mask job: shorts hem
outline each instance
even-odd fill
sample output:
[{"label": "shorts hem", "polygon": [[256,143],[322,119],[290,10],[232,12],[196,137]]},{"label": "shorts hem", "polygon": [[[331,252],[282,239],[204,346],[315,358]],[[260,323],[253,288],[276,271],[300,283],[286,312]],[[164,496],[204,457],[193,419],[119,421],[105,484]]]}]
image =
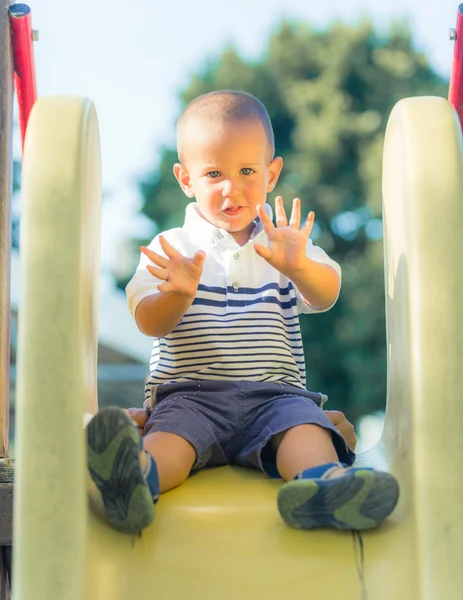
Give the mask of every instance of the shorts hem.
[{"label": "shorts hem", "polygon": [[[356,454],[351,451],[346,442],[339,432],[332,426],[314,421],[298,419],[291,421],[287,421],[280,427],[276,427],[271,429],[265,428],[258,437],[254,439],[252,443],[255,449],[247,454],[247,458],[254,453],[258,453],[256,459],[252,461],[255,467],[259,469],[271,478],[279,479],[281,476],[278,471],[276,462],[262,461],[262,452],[274,436],[297,426],[306,424],[318,426],[331,432],[334,447],[340,461],[347,466],[354,464]],[[238,466],[241,461],[237,461]]]}]

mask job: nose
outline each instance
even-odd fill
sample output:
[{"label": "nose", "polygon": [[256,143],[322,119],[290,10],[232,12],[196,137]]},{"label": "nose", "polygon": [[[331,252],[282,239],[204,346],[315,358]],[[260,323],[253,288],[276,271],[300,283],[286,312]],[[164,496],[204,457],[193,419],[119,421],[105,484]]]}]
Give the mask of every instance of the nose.
[{"label": "nose", "polygon": [[236,196],[239,192],[239,187],[236,181],[237,180],[231,179],[233,178],[229,178],[223,181],[222,193],[223,197],[231,197]]}]

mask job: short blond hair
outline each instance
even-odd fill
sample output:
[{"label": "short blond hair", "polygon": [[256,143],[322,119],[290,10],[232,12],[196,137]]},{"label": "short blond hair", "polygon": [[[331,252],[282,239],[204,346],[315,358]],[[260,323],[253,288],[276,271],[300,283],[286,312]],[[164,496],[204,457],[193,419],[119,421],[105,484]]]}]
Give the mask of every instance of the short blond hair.
[{"label": "short blond hair", "polygon": [[253,95],[244,91],[224,90],[219,90],[201,95],[190,102],[181,113],[177,123],[177,151],[180,162],[182,162],[183,133],[187,122],[192,117],[199,117],[211,122],[230,124],[238,122],[255,121],[262,124],[271,150],[271,158],[273,159],[275,151],[274,133],[270,118],[264,104]]}]

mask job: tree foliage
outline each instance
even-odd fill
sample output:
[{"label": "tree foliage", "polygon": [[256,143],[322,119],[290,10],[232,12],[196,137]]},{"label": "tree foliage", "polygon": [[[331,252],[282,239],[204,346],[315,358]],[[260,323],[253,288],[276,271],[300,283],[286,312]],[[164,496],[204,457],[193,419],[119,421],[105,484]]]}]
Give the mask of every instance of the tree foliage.
[{"label": "tree foliage", "polygon": [[[218,89],[237,89],[251,92],[263,101],[268,110],[274,126],[277,153],[284,158],[284,169],[274,195],[281,194],[289,207],[294,196],[301,197],[304,212],[315,210],[316,226],[312,238],[343,266],[343,288],[336,307],[327,313],[301,319],[306,357],[309,389],[326,392],[330,397],[332,406],[346,411],[351,418],[384,407],[386,390],[385,327],[382,241],[381,236],[381,162],[384,131],[391,108],[400,98],[419,95],[446,95],[446,83],[429,65],[425,57],[414,49],[410,32],[398,25],[392,25],[387,34],[379,35],[368,21],[354,27],[334,23],[327,31],[316,31],[307,24],[285,21],[273,32],[264,55],[254,62],[243,60],[232,47],[226,48],[220,56],[208,62],[201,71],[193,75],[180,96],[184,105],[199,94]],[[172,174],[172,164],[177,161],[175,148],[166,148],[158,165],[139,183],[144,200],[143,211],[162,230],[183,223],[185,199]]]}]

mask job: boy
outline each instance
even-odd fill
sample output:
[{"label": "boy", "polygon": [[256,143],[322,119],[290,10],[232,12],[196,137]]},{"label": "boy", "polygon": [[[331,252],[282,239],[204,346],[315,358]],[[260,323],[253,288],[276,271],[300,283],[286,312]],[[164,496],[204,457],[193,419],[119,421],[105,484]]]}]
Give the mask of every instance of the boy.
[{"label": "boy", "polygon": [[374,528],[392,512],[398,499],[398,484],[390,474],[351,467],[355,456],[322,409],[326,396],[305,390],[305,369],[298,314],[326,311],[336,303],[340,288],[340,267],[309,239],[315,215],[311,211],[301,228],[300,199],[294,199],[289,224],[281,197],[276,198],[276,228],[265,196],[274,189],[282,169],[283,159],[274,156],[274,136],[266,108],[254,97],[244,92],[221,91],[203,95],[189,104],[180,117],[177,128],[178,161],[173,172],[186,196],[197,201],[187,205],[185,225],[158,235],[142,253],[140,264],[127,288],[128,304],[140,330],[154,339],[144,407],[151,413],[144,427],[143,442],[132,419],[118,408],[101,411],[88,425],[89,470],[101,493],[109,521],[120,531],[139,531],[151,522],[158,494],[181,484],[193,469],[230,463],[255,468],[285,480],[278,494],[278,510],[288,525],[298,528],[332,527],[342,529]]}]

